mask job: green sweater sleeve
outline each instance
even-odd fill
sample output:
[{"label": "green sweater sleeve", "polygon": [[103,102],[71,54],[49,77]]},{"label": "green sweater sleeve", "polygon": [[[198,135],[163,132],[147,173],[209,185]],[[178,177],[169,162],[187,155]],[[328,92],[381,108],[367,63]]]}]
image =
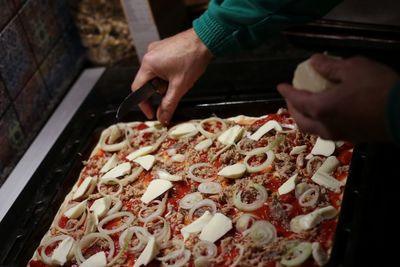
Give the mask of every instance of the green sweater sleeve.
[{"label": "green sweater sleeve", "polygon": [[320,17],[326,13],[337,4],[341,0],[211,0],[209,4],[208,10],[192,23],[195,31],[204,44],[208,47],[212,54],[216,56],[226,53],[248,48],[253,48],[257,46],[270,36],[278,33],[289,26],[306,22]]},{"label": "green sweater sleeve", "polygon": [[392,138],[396,143],[400,144],[400,82],[399,80],[391,90],[388,96],[386,107],[386,122],[388,131]]}]

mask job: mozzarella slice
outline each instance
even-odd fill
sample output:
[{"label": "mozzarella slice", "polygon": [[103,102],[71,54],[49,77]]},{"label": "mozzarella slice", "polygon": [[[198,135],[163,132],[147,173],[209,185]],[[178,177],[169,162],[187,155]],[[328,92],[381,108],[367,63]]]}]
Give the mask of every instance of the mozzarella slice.
[{"label": "mozzarella slice", "polygon": [[146,146],[130,153],[126,158],[127,159],[131,161],[132,161],[137,158],[148,154],[152,152],[154,148],[152,147],[154,146]]},{"label": "mozzarella slice", "polygon": [[331,156],[327,158],[320,167],[321,168],[318,168],[317,172],[321,172],[328,173],[328,174],[334,171],[338,167],[340,163],[338,159],[334,156]]},{"label": "mozzarella slice", "polygon": [[212,140],[210,139],[206,139],[200,142],[195,146],[195,150],[200,151],[204,150],[205,149],[206,149],[212,145]]},{"label": "mozzarella slice", "polygon": [[282,131],[282,127],[281,126],[278,122],[274,120],[270,120],[261,126],[256,132],[249,136],[249,140],[250,139],[257,141],[264,135],[270,131],[274,129],[276,131]]},{"label": "mozzarella slice", "polygon": [[109,196],[105,196],[105,197],[95,200],[91,206],[89,210],[94,212],[93,213],[97,216],[95,217],[100,218],[104,216],[108,211],[110,209],[111,203],[112,202],[110,197]]},{"label": "mozzarella slice", "polygon": [[107,180],[117,178],[123,176],[127,174],[131,171],[131,164],[127,162],[120,164],[115,167],[109,171],[101,177],[101,180]]},{"label": "mozzarella slice", "polygon": [[204,241],[208,241],[213,243],[223,236],[230,230],[232,229],[232,223],[231,219],[220,213],[216,213],[211,219],[203,228],[199,236],[199,239]]},{"label": "mozzarella slice", "polygon": [[115,167],[118,163],[118,159],[116,154],[113,154],[112,156],[106,163],[102,168],[100,171],[101,173],[105,173]]},{"label": "mozzarella slice", "polygon": [[303,145],[301,146],[297,146],[293,147],[289,154],[292,155],[297,155],[305,151],[307,147],[307,145]]},{"label": "mozzarella slice", "polygon": [[71,237],[67,237],[60,243],[54,251],[51,257],[51,260],[53,264],[63,266],[67,261],[68,260],[67,257],[74,243],[74,239]]},{"label": "mozzarella slice", "polygon": [[186,226],[181,229],[181,233],[185,240],[189,237],[191,233],[197,233],[201,232],[205,225],[212,219],[213,215],[208,211],[207,211],[203,213],[203,215],[196,220],[190,224]]},{"label": "mozzarella slice", "polygon": [[69,209],[64,213],[64,217],[65,216],[70,219],[75,219],[80,217],[85,210],[86,209],[87,201],[83,201]]},{"label": "mozzarella slice", "polygon": [[218,138],[217,140],[221,143],[225,145],[231,145],[233,144],[241,138],[244,130],[243,127],[239,126],[240,125],[236,125],[232,127],[223,132]]},{"label": "mozzarella slice", "polygon": [[167,180],[161,179],[157,179],[151,181],[145,192],[141,198],[141,201],[147,204],[162,194],[167,191],[173,186],[171,182]]},{"label": "mozzarella slice", "polygon": [[87,217],[85,225],[85,230],[84,234],[87,235],[87,234],[95,232],[97,229],[97,228],[99,221],[98,217],[94,214],[95,213],[90,212]]},{"label": "mozzarella slice", "polygon": [[177,125],[170,133],[169,133],[171,137],[178,138],[185,135],[196,133],[198,132],[198,130],[195,125],[196,124],[190,123],[185,123]]},{"label": "mozzarella slice", "polygon": [[332,191],[336,192],[340,192],[340,189],[344,184],[340,181],[336,179],[330,175],[326,173],[317,171],[312,177],[311,179],[317,184],[322,186]]},{"label": "mozzarella slice", "polygon": [[296,89],[310,91],[308,92],[317,93],[323,91],[332,86],[332,83],[317,72],[311,65],[309,59],[298,65],[294,73],[293,85]]},{"label": "mozzarella slice", "polygon": [[313,211],[312,212],[305,215],[300,215],[293,218],[290,223],[290,227],[292,231],[296,233],[300,233],[311,229],[322,222],[322,221],[334,218],[337,214],[337,210],[332,206],[328,206],[326,207],[320,208]]},{"label": "mozzarella slice", "polygon": [[80,198],[84,196],[86,192],[87,192],[94,182],[94,178],[89,176],[88,178],[87,176],[74,193],[72,199],[73,200],[79,199]]},{"label": "mozzarella slice", "polygon": [[106,267],[107,263],[107,261],[106,256],[104,251],[102,251],[95,254],[90,257],[79,266],[82,267]]},{"label": "mozzarella slice", "polygon": [[182,180],[182,176],[177,175],[173,175],[164,170],[159,170],[157,173],[159,178],[164,180],[171,181],[178,181]]},{"label": "mozzarella slice", "polygon": [[284,183],[278,188],[278,191],[279,195],[287,194],[288,193],[294,190],[296,185],[298,175],[297,173],[292,176]]},{"label": "mozzarella slice", "polygon": [[144,122],[148,127],[153,128],[158,128],[162,126],[162,124],[158,121],[146,121]]},{"label": "mozzarella slice", "polygon": [[227,166],[222,169],[218,172],[218,175],[221,176],[228,178],[236,179],[242,177],[243,175],[246,171],[246,165],[242,163],[235,163],[237,164]]},{"label": "mozzarella slice", "polygon": [[319,137],[318,137],[316,142],[311,152],[311,154],[316,155],[322,155],[327,157],[331,155],[335,150],[335,144],[334,142],[329,140],[325,140]]},{"label": "mozzarella slice", "polygon": [[147,155],[145,156],[139,157],[133,160],[135,162],[142,166],[147,171],[151,169],[154,164],[156,159],[155,156],[151,155]]},{"label": "mozzarella slice", "polygon": [[176,154],[171,157],[172,161],[177,162],[184,162],[185,160],[185,156],[182,154]]},{"label": "mozzarella slice", "polygon": [[145,266],[147,265],[155,258],[159,251],[159,248],[155,240],[154,236],[150,236],[146,246],[142,253],[141,253],[139,257],[136,261],[134,265],[134,267],[139,267],[143,265]]}]

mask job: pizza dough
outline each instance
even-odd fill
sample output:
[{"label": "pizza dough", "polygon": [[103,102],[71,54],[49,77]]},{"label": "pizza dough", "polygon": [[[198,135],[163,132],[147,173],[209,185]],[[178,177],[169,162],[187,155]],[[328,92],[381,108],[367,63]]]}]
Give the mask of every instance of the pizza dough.
[{"label": "pizza dough", "polygon": [[98,144],[87,159],[74,187],[66,197],[49,229],[29,263],[28,267],[47,266],[115,266],[126,267],[147,265],[158,266],[218,266],[252,266],[256,261],[261,266],[300,266],[304,261],[318,263],[311,249],[316,240],[313,236],[303,232],[312,231],[321,233],[317,243],[328,256],[333,242],[331,232],[336,224],[349,163],[340,161],[342,153],[352,153],[351,145],[344,145],[338,148],[328,141],[300,132],[293,119],[285,109],[280,109],[278,113],[255,118],[242,115],[227,119],[212,117],[201,120],[193,120],[168,128],[153,122],[118,123],[104,130]]},{"label": "pizza dough", "polygon": [[310,59],[307,60],[299,64],[294,72],[293,85],[296,89],[301,90],[305,90],[314,93],[318,93],[325,90],[333,84],[328,80],[326,79],[313,68],[310,63]]}]

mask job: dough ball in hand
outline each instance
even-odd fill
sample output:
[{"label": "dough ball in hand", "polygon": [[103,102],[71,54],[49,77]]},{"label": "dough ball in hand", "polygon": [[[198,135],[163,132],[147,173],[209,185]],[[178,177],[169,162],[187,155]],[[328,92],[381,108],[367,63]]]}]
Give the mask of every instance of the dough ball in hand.
[{"label": "dough ball in hand", "polygon": [[294,77],[292,83],[294,88],[301,90],[305,90],[313,93],[317,93],[325,90],[331,86],[333,83],[326,79],[314,69],[310,63],[310,59],[307,60],[299,64],[296,69],[294,73]]}]

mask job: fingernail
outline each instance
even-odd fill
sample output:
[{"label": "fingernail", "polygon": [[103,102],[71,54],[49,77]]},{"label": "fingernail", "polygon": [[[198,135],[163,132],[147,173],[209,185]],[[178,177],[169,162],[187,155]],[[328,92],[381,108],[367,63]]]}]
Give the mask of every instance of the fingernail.
[{"label": "fingernail", "polygon": [[162,111],[160,115],[160,120],[163,124],[168,125],[170,120],[170,116],[171,117],[169,112],[165,111]]}]

